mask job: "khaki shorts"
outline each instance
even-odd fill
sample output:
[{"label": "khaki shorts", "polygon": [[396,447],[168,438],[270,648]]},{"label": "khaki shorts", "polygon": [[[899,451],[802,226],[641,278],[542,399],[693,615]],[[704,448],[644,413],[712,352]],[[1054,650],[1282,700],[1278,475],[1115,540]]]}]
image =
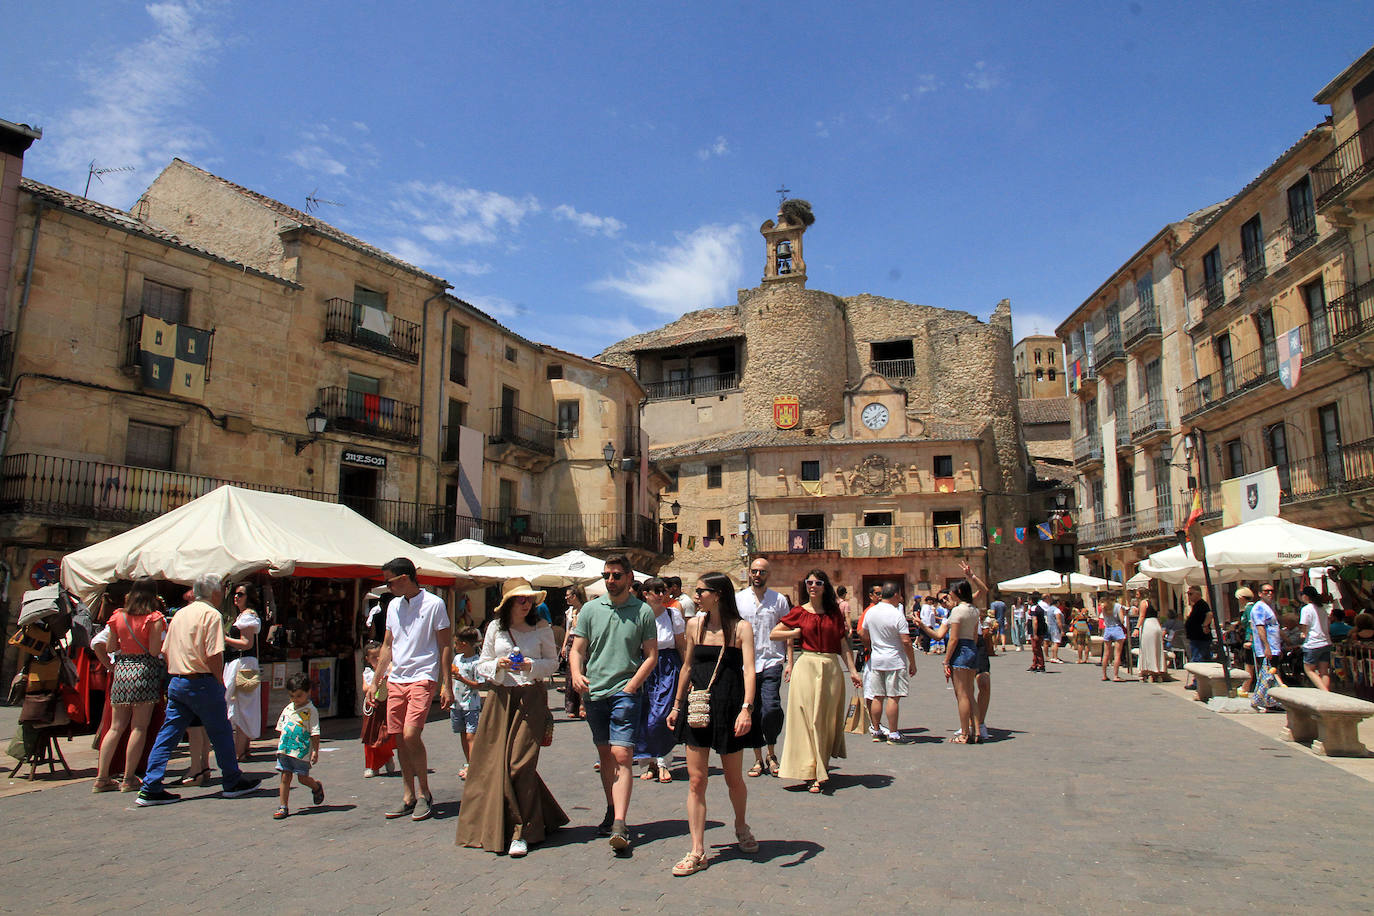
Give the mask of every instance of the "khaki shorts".
[{"label": "khaki shorts", "polygon": [[906,668],[877,671],[869,668],[865,673],[864,682],[864,694],[866,698],[887,697],[907,697],[909,689],[909,676]]},{"label": "khaki shorts", "polygon": [[406,727],[422,728],[428,716],[437,685],[432,679],[408,683],[387,682],[387,730],[392,734],[401,734]]}]

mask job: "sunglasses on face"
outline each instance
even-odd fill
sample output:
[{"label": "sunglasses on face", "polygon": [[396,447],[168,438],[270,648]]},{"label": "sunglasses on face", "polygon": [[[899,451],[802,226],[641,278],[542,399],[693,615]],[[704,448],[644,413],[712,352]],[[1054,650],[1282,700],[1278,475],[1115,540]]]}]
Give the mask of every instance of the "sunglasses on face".
[{"label": "sunglasses on face", "polygon": [[765,576],[769,574],[769,570],[751,569],[749,572],[750,575],[756,575]]},{"label": "sunglasses on face", "polygon": [[706,593],[711,593],[715,592],[715,589],[708,588],[702,587],[697,587],[695,590],[696,595],[699,597]]},{"label": "sunglasses on face", "polygon": [[620,580],[625,577],[625,573],[621,572],[614,572],[609,571],[603,572],[602,576],[603,580]]},{"label": "sunglasses on face", "polygon": [[825,584],[822,581],[813,579],[807,579],[804,584],[808,587],[821,587]]},{"label": "sunglasses on face", "polygon": [[657,594],[666,594],[667,589],[659,587],[661,588],[655,588],[648,590],[652,593]]}]

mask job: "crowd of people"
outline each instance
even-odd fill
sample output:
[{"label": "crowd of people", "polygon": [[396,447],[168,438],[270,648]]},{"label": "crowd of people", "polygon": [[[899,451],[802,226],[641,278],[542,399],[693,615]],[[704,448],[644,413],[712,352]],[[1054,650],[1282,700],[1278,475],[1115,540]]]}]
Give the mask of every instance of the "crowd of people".
[{"label": "crowd of people", "polygon": [[[508,579],[484,629],[453,625],[443,600],[419,585],[414,564],[400,557],[381,567],[388,593],[381,639],[366,644],[362,729],[364,778],[401,767],[401,798],[384,816],[422,822],[435,812],[423,731],[437,697],[463,747],[463,785],[456,844],[520,857],[570,819],[538,771],[541,749],[551,743],[555,724],[547,699],[556,674],[565,670],[563,710],[588,725],[606,806],[597,832],[621,855],[631,848],[630,804],[635,781],[674,782],[675,751],[686,757],[686,811],[691,848],[671,870],[680,877],[707,869],[707,791],[713,755],[727,787],[736,845],[746,855],[759,849],[748,822],[748,779],[770,774],[816,796],[827,792],[834,760],[844,758],[849,687],[861,691],[873,742],[906,744],[900,713],[921,653],[940,656],[959,722],[950,743],[979,745],[990,738],[991,658],[1008,651],[1032,651],[1031,672],[1064,662],[1059,648],[1072,643],[1078,664],[1087,664],[1093,634],[1102,637],[1101,680],[1122,681],[1120,666],[1132,667],[1131,641],[1138,643],[1137,680],[1169,679],[1167,656],[1186,642],[1190,661],[1213,658],[1214,616],[1200,589],[1188,588],[1186,620],[1168,610],[1162,619],[1152,600],[1103,596],[1094,607],[1076,596],[1030,595],[1028,600],[992,601],[989,586],[964,562],[962,580],[906,604],[896,581],[874,585],[861,612],[821,569],[810,569],[803,582],[805,600],[796,605],[769,585],[769,560],[755,557],[740,590],[725,573],[707,572],[685,593],[680,580],[656,577],[637,583],[628,558],[617,555],[604,560],[604,594],[590,598],[580,585],[567,588],[566,636],[558,641],[541,591],[522,579]],[[204,785],[213,748],[226,798],[248,795],[260,785],[239,769],[262,725],[255,646],[261,625],[251,584],[234,585],[229,628],[218,609],[225,591],[219,576],[197,578],[184,609],[164,616],[153,580],[137,580],[95,644],[96,653],[111,671],[111,718],[93,791],[136,791],[140,807],[178,801],[165,786],[170,755],[190,730],[190,767],[180,783]],[[1286,622],[1275,613],[1274,586],[1236,589],[1243,613],[1223,637],[1249,652],[1250,685],[1296,657],[1313,685],[1329,691],[1332,641],[1340,636],[1324,595],[1309,585],[1301,612]],[[289,817],[291,785],[298,781],[322,805],[325,785],[310,773],[319,756],[320,722],[305,674],[287,681],[289,701],[277,720],[278,819]],[[1374,638],[1374,619],[1364,613],[1344,627],[1359,638]],[[154,732],[142,781],[135,779],[148,735]]]}]

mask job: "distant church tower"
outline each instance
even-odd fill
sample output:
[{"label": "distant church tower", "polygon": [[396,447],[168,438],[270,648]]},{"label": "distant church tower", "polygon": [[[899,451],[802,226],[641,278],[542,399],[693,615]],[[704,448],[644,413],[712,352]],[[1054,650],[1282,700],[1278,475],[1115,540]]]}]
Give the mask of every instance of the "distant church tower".
[{"label": "distant church tower", "polygon": [[776,281],[799,281],[804,286],[806,278],[806,271],[802,247],[802,240],[805,229],[815,221],[809,202],[795,198],[784,200],[780,206],[776,224],[771,220],[764,222],[760,230],[766,241],[766,262],[763,280],[765,284]]}]

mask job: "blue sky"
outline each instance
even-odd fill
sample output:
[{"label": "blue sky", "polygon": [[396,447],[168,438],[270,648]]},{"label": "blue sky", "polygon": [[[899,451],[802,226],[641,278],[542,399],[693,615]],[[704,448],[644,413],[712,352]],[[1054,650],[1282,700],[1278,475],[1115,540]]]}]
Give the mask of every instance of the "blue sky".
[{"label": "blue sky", "polygon": [[26,158],[26,175],[80,193],[90,164],[135,167],[92,186],[91,197],[126,208],[173,155],[300,208],[314,192],[323,219],[451,280],[457,293],[530,338],[590,355],[623,336],[660,325],[691,309],[734,303],[736,288],[757,286],[764,258],[758,225],[775,214],[780,183],[812,203],[818,220],[807,234],[808,285],[845,296],[866,292],[988,316],[998,299],[1010,297],[1018,335],[1052,329],[1163,224],[1235,192],[1327,113],[1310,98],[1374,42],[1373,3],[741,3],[460,3],[332,4],[49,2],[7,9],[8,46],[0,118],[42,126],[45,135]]}]

